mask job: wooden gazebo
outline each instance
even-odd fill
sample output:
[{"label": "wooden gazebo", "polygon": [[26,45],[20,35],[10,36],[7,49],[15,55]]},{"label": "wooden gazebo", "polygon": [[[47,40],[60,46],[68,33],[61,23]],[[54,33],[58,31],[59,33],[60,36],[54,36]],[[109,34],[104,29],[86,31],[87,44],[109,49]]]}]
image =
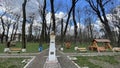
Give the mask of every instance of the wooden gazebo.
[{"label": "wooden gazebo", "polygon": [[[89,47],[90,50],[95,51],[102,52],[100,51],[105,51],[109,49],[112,50],[112,46],[110,44],[111,41],[108,39],[94,39],[92,42],[92,43]],[[98,46],[97,42],[98,44],[98,42],[105,43],[105,44],[106,45]]]}]

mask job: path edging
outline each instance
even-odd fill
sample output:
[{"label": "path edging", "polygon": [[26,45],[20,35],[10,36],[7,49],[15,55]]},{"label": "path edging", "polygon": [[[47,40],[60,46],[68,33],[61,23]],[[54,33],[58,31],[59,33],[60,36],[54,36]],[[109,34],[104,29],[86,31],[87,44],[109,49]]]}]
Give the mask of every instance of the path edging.
[{"label": "path edging", "polygon": [[28,66],[36,57],[35,56],[22,68],[27,68]]}]

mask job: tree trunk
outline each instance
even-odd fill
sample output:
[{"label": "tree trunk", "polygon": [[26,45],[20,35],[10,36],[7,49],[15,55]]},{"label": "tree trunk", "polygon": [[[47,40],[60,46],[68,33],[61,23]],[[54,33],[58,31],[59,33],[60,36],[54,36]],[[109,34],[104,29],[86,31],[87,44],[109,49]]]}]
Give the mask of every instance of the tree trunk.
[{"label": "tree trunk", "polygon": [[5,11],[1,16],[0,18],[1,20],[3,30],[1,39],[1,43],[3,43],[4,38],[5,34],[5,29],[4,22],[2,17],[7,13]]},{"label": "tree trunk", "polygon": [[[75,44],[77,41],[77,33],[78,35],[77,28],[77,24],[75,18],[75,6],[73,9],[73,16],[74,28],[74,34]],[[72,0],[72,4],[75,5],[75,1],[77,0]]]},{"label": "tree trunk", "polygon": [[71,14],[72,11],[75,6],[75,3],[76,4],[78,0],[77,1],[76,0],[74,5],[73,3],[68,13],[67,21],[66,22],[65,29],[63,33],[63,39],[64,41],[65,37],[67,30],[68,25]]},{"label": "tree trunk", "polygon": [[50,0],[51,5],[51,9],[52,17],[51,15],[52,23],[53,23],[52,26],[52,32],[53,30],[55,34],[56,32],[56,26],[55,19],[54,6],[54,0]]},{"label": "tree trunk", "polygon": [[32,32],[33,22],[34,18],[32,16],[31,20],[32,19],[30,22],[29,32],[29,36],[28,40],[31,41],[32,41],[33,38],[31,37],[33,37]]},{"label": "tree trunk", "polygon": [[79,40],[81,44],[82,40],[82,33],[80,20],[81,16],[80,15],[80,8],[78,8],[77,13],[78,13],[78,17],[76,18],[78,18],[79,26],[79,31],[78,36],[79,34]]},{"label": "tree trunk", "polygon": [[119,32],[118,41],[118,47],[120,47],[120,30],[119,28]]},{"label": "tree trunk", "polygon": [[[13,41],[15,39],[15,35],[16,35],[18,29],[18,25],[20,24],[16,23],[16,25],[15,32],[13,36]],[[18,21],[17,20],[17,22],[18,22]]]},{"label": "tree trunk", "polygon": [[9,32],[10,24],[8,24],[7,29],[6,40],[6,42],[8,42],[9,36],[8,37]]},{"label": "tree trunk", "polygon": [[46,15],[45,13],[46,7],[46,0],[44,0],[44,3],[42,15],[42,30],[40,38],[40,43],[45,41],[47,36],[45,35],[47,34],[46,31],[46,26],[47,28],[46,23],[46,17],[45,19]]},{"label": "tree trunk", "polygon": [[63,19],[61,19],[61,42],[63,41],[63,37],[62,39],[63,35]]},{"label": "tree trunk", "polygon": [[103,15],[104,21],[105,22],[101,22],[105,25],[105,29],[107,32],[107,34],[109,38],[113,43],[114,41],[114,40],[112,32],[108,23],[107,17],[106,16],[104,7],[101,0],[100,0],[99,4]]},{"label": "tree trunk", "polygon": [[3,17],[0,17],[1,19],[2,26],[3,30],[1,38],[1,42],[2,44],[4,39],[5,33],[5,31],[4,22],[2,18]]},{"label": "tree trunk", "polygon": [[23,18],[22,31],[22,48],[25,49],[26,47],[26,37],[25,32],[26,20],[26,6],[27,0],[24,0],[24,3],[22,4],[23,14]]},{"label": "tree trunk", "polygon": [[13,39],[15,27],[16,23],[14,23],[13,26],[12,33],[10,39],[10,41],[15,40]]}]

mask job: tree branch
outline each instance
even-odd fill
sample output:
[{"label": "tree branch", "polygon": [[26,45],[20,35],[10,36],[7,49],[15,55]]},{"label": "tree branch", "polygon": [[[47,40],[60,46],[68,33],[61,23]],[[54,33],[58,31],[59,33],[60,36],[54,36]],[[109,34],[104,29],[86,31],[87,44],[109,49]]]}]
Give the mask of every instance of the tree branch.
[{"label": "tree branch", "polygon": [[92,0],[86,0],[89,4],[93,10],[97,12],[98,10],[98,8],[96,8]]},{"label": "tree branch", "polygon": [[103,5],[103,6],[110,2],[112,0],[107,0]]}]

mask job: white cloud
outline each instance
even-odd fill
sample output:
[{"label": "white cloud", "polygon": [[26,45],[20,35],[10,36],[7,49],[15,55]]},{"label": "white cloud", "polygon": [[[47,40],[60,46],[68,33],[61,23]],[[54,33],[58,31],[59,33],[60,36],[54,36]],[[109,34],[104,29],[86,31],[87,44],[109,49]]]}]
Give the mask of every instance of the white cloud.
[{"label": "white cloud", "polygon": [[67,15],[65,13],[61,12],[55,14],[56,18],[60,18],[60,19],[65,17]]},{"label": "white cloud", "polygon": [[51,12],[47,13],[46,18],[47,23],[50,23],[51,19],[51,13],[49,13]]}]

